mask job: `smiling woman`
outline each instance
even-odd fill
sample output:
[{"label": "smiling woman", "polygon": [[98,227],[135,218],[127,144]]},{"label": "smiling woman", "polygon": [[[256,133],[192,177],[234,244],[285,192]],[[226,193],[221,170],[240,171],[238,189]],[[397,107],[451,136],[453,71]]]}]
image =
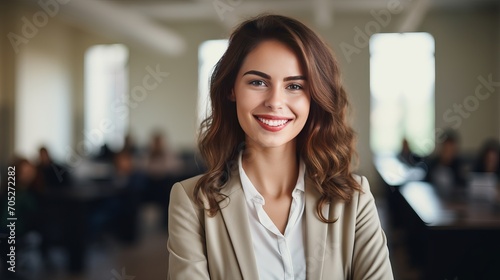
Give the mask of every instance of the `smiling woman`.
[{"label": "smiling woman", "polygon": [[169,212],[169,279],[393,279],[386,239],[381,227],[367,180],[363,177],[352,174],[351,160],[354,155],[354,132],[345,119],[348,106],[347,97],[341,83],[338,65],[326,44],[310,29],[294,19],[275,15],[266,15],[249,20],[241,24],[230,37],[228,49],[217,64],[212,75],[210,87],[211,113],[201,124],[199,148],[208,166],[208,173],[175,184],[172,190]]},{"label": "smiling woman", "polygon": [[[292,145],[291,150],[295,150],[294,140],[304,126],[309,115],[310,97],[307,91],[305,78],[302,72],[300,63],[294,52],[285,45],[275,40],[261,42],[254,50],[248,54],[241,67],[235,82],[234,89],[229,97],[236,103],[237,115],[241,127],[245,132],[247,149],[254,146],[263,147],[276,147],[284,145]],[[273,133],[278,131],[282,133]]]}]

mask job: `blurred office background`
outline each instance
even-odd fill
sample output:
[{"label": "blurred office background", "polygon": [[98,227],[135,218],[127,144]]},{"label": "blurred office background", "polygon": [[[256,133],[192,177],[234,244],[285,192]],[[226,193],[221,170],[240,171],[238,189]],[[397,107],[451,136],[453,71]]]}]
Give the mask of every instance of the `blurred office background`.
[{"label": "blurred office background", "polygon": [[[352,124],[358,134],[359,172],[369,178],[388,238],[396,279],[468,279],[486,279],[497,272],[490,268],[499,262],[494,256],[500,240],[500,212],[498,190],[498,143],[500,136],[500,1],[494,0],[293,0],[192,0],[142,1],[120,0],[2,0],[0,4],[0,178],[2,270],[7,268],[7,188],[8,166],[16,166],[16,273],[5,272],[1,279],[145,279],[165,279],[167,270],[166,219],[170,186],[177,181],[203,172],[204,166],[196,151],[197,127],[205,115],[208,78],[211,69],[227,45],[227,37],[238,22],[264,12],[293,16],[307,24],[320,34],[335,51],[352,104]],[[437,250],[435,244],[442,244],[443,240],[450,242]]]}]

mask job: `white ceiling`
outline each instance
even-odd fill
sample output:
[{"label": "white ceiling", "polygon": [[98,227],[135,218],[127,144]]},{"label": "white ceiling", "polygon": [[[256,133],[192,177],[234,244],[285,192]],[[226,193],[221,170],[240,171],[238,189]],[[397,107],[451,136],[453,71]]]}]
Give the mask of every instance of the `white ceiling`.
[{"label": "white ceiling", "polygon": [[[441,8],[447,9],[460,8],[470,8],[476,6],[500,3],[500,0],[65,0],[67,4],[61,4],[61,11],[64,17],[92,31],[108,37],[139,43],[146,47],[170,55],[177,55],[183,52],[185,43],[181,35],[168,28],[168,23],[173,22],[198,21],[212,21],[230,30],[241,18],[259,14],[263,12],[296,13],[306,13],[312,15],[317,26],[326,27],[333,25],[335,14],[348,13],[368,13],[373,10],[378,11],[387,8],[388,3],[400,2],[404,8],[397,26],[399,31],[410,31],[418,27],[425,15],[430,9]],[[35,3],[39,0],[26,0]]]}]

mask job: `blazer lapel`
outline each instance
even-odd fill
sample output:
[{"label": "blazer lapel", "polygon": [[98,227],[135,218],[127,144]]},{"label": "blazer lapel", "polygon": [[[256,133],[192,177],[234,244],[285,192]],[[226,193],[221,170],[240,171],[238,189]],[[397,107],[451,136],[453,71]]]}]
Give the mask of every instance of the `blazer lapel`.
[{"label": "blazer lapel", "polygon": [[223,188],[222,193],[229,197],[220,203],[221,207],[221,214],[233,246],[242,275],[244,279],[258,279],[258,272],[256,263],[248,218],[246,202],[239,175],[238,171],[232,172],[231,177],[226,186]]},{"label": "blazer lapel", "polygon": [[[305,211],[304,215],[305,221],[305,244],[306,248],[305,249],[307,269],[307,279],[322,279],[322,274],[324,262],[328,224],[321,221],[317,214],[317,204],[321,195],[317,190],[313,181],[306,175],[305,186]],[[328,218],[329,203],[323,209],[323,215]]]}]

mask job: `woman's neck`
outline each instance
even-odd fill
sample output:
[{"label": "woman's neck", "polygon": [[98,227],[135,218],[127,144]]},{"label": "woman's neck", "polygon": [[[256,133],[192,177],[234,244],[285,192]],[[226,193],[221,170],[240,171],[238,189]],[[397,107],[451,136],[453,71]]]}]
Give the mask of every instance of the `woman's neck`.
[{"label": "woman's neck", "polygon": [[258,191],[265,197],[279,198],[285,196],[290,196],[296,184],[299,171],[299,165],[296,153],[295,144],[291,144],[280,147],[272,148],[264,148],[248,146],[243,152],[242,163],[245,172]]}]

